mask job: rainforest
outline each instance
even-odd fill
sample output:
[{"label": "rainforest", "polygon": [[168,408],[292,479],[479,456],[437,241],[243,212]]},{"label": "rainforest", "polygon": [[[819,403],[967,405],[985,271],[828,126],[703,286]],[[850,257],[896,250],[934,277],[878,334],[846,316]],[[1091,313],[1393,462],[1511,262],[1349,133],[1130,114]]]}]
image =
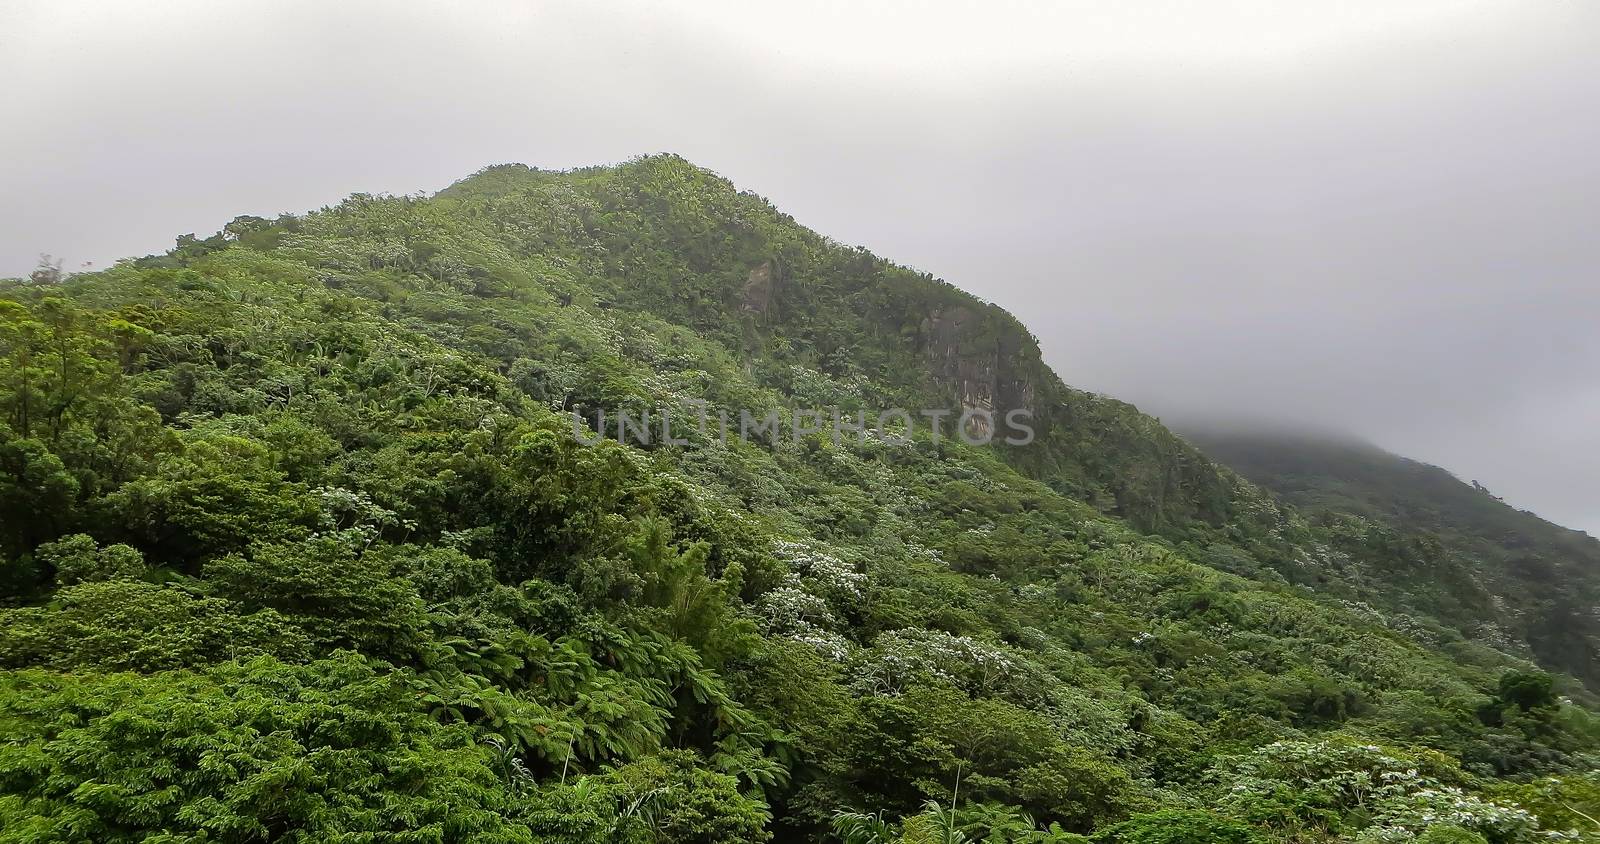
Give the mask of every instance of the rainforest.
[{"label": "rainforest", "polygon": [[[1178,435],[1132,405],[1063,384],[1019,319],[953,285],[811,231],[760,197],[676,155],[650,155],[612,166],[556,171],[493,165],[434,195],[358,195],[306,215],[240,216],[211,236],[182,235],[170,251],[70,275],[52,268],[0,283],[0,843],[396,842],[930,842],[1150,844],[1506,844],[1600,840],[1600,557],[1595,540],[1519,512],[1441,472],[1367,449],[1273,439]],[[1027,425],[1033,436],[1020,444],[874,427],[843,437],[793,407],[871,419],[885,408],[949,408]],[[573,429],[622,412],[670,414],[674,437],[622,441]],[[727,436],[694,423],[707,408],[783,415],[781,437]]]}]

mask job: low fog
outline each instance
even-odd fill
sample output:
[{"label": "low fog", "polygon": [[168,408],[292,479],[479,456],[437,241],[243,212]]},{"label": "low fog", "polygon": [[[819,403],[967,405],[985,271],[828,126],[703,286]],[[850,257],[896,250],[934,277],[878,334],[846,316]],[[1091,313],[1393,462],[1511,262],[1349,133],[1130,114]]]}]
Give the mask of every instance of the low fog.
[{"label": "low fog", "polygon": [[0,138],[0,275],[26,275],[43,251],[62,257],[68,270],[167,249],[177,233],[210,233],[236,215],[310,210],[354,192],[431,192],[487,164],[514,161],[558,169],[671,150],[729,177],[824,233],[945,278],[1018,313],[1068,383],[1126,398],[1175,425],[1270,421],[1345,432],[1480,481],[1513,504],[1600,534],[1600,365],[1600,6],[1584,0],[1387,0],[1287,4],[1274,0],[1159,2],[851,4],[463,3],[403,9],[389,3],[7,3],[0,11],[0,102],[9,124]]}]

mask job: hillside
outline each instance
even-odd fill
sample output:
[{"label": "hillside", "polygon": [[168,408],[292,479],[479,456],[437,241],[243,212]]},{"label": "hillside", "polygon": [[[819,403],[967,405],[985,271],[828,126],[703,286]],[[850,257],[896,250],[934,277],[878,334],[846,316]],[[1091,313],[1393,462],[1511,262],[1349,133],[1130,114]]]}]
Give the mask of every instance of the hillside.
[{"label": "hillside", "polygon": [[1438,619],[1467,634],[1530,656],[1551,670],[1571,674],[1597,689],[1600,684],[1600,540],[1550,523],[1509,505],[1478,485],[1469,485],[1443,469],[1399,457],[1367,444],[1297,434],[1198,432],[1190,436],[1208,452],[1279,496],[1313,521],[1322,537],[1349,556],[1368,595],[1393,609]]},{"label": "hillside", "polygon": [[[432,197],[360,197],[302,216],[236,219],[214,237],[183,236],[171,252],[48,283],[0,283],[0,842],[67,841],[986,841],[1535,841],[1550,831],[1593,834],[1600,805],[1600,720],[1572,685],[1489,643],[1351,598],[1361,566],[1321,541],[1321,528],[1128,405],[1065,387],[1016,318],[953,287],[813,233],[756,196],[676,157],[559,173],[492,167]],[[1028,410],[1037,436],[1028,445],[975,445],[919,427],[913,435],[726,437],[690,425],[636,446],[591,436],[600,413],[667,411],[675,421],[771,408],[878,409]]]}]

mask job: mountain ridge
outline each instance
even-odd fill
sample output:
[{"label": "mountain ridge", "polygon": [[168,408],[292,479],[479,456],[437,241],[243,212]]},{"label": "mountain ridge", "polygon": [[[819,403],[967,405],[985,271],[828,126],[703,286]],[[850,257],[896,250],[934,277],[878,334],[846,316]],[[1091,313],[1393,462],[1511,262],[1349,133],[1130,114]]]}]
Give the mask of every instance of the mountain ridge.
[{"label": "mountain ridge", "polygon": [[[1284,431],[1211,432],[1187,434],[1200,445],[1311,517],[1323,521],[1335,535],[1351,526],[1350,517],[1374,521],[1400,534],[1411,547],[1385,549],[1363,542],[1372,558],[1456,568],[1473,586],[1472,614],[1455,617],[1457,625],[1495,624],[1506,628],[1546,665],[1581,677],[1591,684],[1600,678],[1600,624],[1591,609],[1600,592],[1600,541],[1585,532],[1558,525],[1498,499],[1476,482],[1468,484],[1446,469],[1394,454],[1373,444]],[[1392,579],[1376,574],[1380,587],[1399,585]]]},{"label": "mountain ridge", "polygon": [[[1516,844],[1584,826],[1574,807],[1599,811],[1600,722],[1578,685],[1451,627],[1360,601],[1349,555],[1322,542],[1317,526],[1128,404],[1065,387],[1016,318],[945,283],[832,242],[683,158],[659,156],[563,173],[491,167],[433,197],[355,197],[308,215],[236,219],[213,237],[182,236],[172,251],[46,284],[0,282],[0,718],[0,840],[144,840],[598,841],[927,840],[938,830],[990,841],[1142,843],[1175,827],[1207,841],[1413,841],[1441,830]],[[1000,406],[1025,400],[1040,424],[1037,448],[812,435],[754,442],[684,431],[685,443],[580,443],[570,415],[648,406],[688,420],[696,408]]]}]

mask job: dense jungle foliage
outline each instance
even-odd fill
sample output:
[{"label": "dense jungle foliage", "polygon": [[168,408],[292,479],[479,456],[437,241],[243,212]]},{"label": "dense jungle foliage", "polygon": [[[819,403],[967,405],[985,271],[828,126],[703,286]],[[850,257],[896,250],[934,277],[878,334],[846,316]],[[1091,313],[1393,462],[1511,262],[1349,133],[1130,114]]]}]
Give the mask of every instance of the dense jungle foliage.
[{"label": "dense jungle foliage", "polygon": [[1444,469],[1399,457],[1365,443],[1293,432],[1240,429],[1229,432],[1200,430],[1191,436],[1209,453],[1289,502],[1310,521],[1320,540],[1338,551],[1347,569],[1346,583],[1357,586],[1362,599],[1384,604],[1391,611],[1441,620],[1457,630],[1581,679],[1594,691],[1600,684],[1600,539],[1550,523],[1505,503],[1480,484],[1463,482]]},{"label": "dense jungle foliage", "polygon": [[[1325,527],[1223,468],[1131,406],[1063,387],[1016,319],[946,284],[809,232],[762,200],[674,156],[564,173],[492,167],[433,197],[359,197],[305,216],[239,217],[218,234],[100,272],[0,284],[0,842],[1087,842],[1106,844],[1600,840],[1600,718],[1583,683],[1429,610],[1361,600],[1350,560],[1367,565],[1363,546],[1328,546]],[[633,406],[692,420],[701,409],[959,407],[1029,407],[1039,436],[1027,447],[817,434],[747,442],[689,428],[682,444],[580,443],[571,419]]]}]

